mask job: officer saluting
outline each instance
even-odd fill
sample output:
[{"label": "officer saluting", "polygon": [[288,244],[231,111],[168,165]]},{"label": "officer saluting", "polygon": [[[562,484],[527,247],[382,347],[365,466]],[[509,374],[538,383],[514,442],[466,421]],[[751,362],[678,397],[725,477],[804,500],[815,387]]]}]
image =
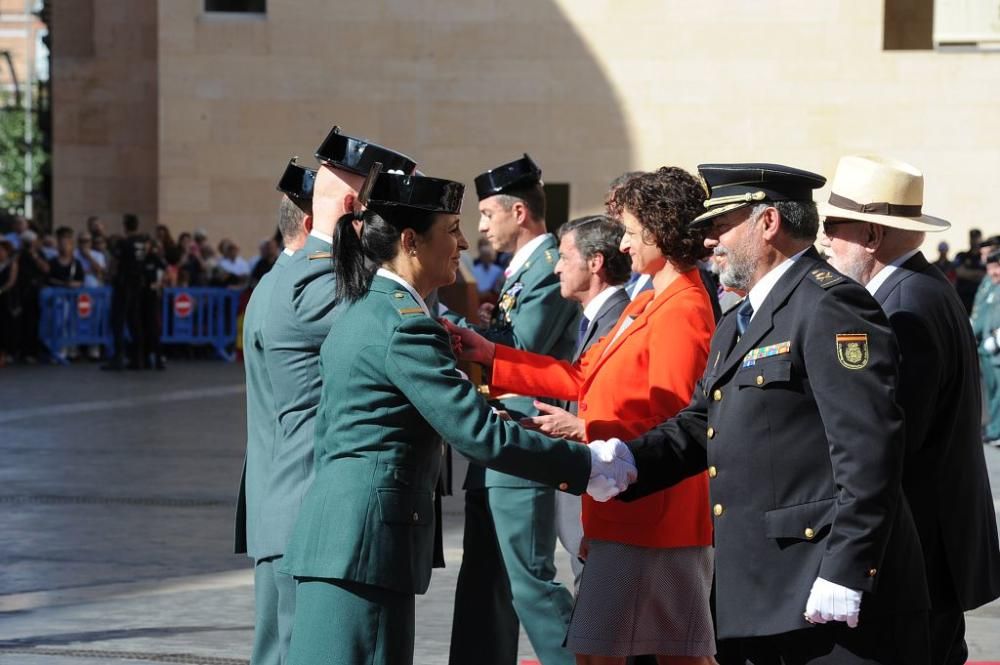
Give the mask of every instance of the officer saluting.
[{"label": "officer saluting", "polygon": [[[556,539],[555,494],[549,487],[470,463],[466,481],[464,551],[456,591],[450,658],[450,664],[512,665],[516,661],[519,618],[542,665],[569,665],[574,658],[562,645],[572,608],[570,592],[555,580],[554,551]],[[545,198],[540,169],[526,153],[523,158],[498,166],[474,178],[481,216],[479,228],[497,251],[513,252],[499,297],[483,335],[494,342],[567,360],[572,356],[577,338],[578,303],[561,297],[559,279],[554,270],[558,257],[558,241],[545,230]],[[501,396],[500,405],[515,417],[538,415],[530,396]],[[469,325],[462,319],[446,315],[454,324]]]},{"label": "officer saluting", "polygon": [[272,460],[278,428],[274,392],[265,357],[264,324],[268,315],[275,283],[295,252],[304,246],[310,225],[311,203],[315,170],[296,165],[294,157],[286,167],[276,188],[284,194],[280,203],[278,225],[285,246],[271,270],[266,273],[254,289],[246,308],[243,327],[243,342],[247,400],[247,448],[237,507],[235,553],[248,553],[255,563],[255,623],[252,662],[256,665],[279,665],[284,662],[288,647],[294,608],[294,579],[275,570],[275,565],[284,549],[283,543],[274,541],[271,531],[277,516],[272,512],[277,499],[271,488],[271,477],[274,471]]},{"label": "officer saluting", "polygon": [[[248,459],[248,528],[251,534],[251,555],[271,572],[274,587],[278,650],[282,663],[289,643],[295,606],[294,579],[279,570],[295,519],[312,478],[314,435],[321,384],[318,349],[328,334],[335,311],[335,286],[330,258],[332,235],[338,218],[353,207],[368,167],[377,161],[397,169],[411,171],[416,164],[406,156],[363,139],[347,136],[335,126],[315,153],[321,165],[312,180],[311,216],[304,219],[305,236],[301,250],[295,252],[275,275],[271,293],[262,316],[260,336],[266,373],[273,390],[274,432],[259,472],[253,470],[252,459]],[[293,173],[283,180],[286,191],[294,191]],[[263,571],[258,571],[257,581],[268,579]],[[255,486],[258,491],[257,499],[252,498]],[[258,586],[258,598],[264,587]]]},{"label": "officer saluting", "polygon": [[723,318],[714,337],[706,371],[687,409],[627,445],[614,438],[603,444],[605,457],[635,458],[639,480],[622,498],[642,497],[707,468],[715,523],[717,632],[720,639],[730,638],[751,663],[927,663],[927,589],[916,531],[900,485],[904,449],[902,413],[895,402],[898,348],[884,314],[868,292],[824,263],[812,247],[819,221],[811,191],[826,182],[820,175],[772,164],[719,164],[698,167],[711,189],[707,212],[692,223],[713,225],[705,245],[713,247],[723,285],[749,293],[743,304]]}]

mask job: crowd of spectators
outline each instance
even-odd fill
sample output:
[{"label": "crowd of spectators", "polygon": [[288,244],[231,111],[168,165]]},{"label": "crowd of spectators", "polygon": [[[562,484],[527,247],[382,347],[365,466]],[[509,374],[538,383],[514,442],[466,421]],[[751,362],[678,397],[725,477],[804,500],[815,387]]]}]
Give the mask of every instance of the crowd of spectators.
[{"label": "crowd of spectators", "polygon": [[[119,275],[122,263],[120,254],[127,236],[123,230],[111,233],[99,217],[89,217],[78,231],[64,225],[48,232],[40,229],[19,215],[0,219],[0,366],[12,363],[33,363],[47,359],[50,353],[39,340],[40,292],[45,287],[96,287],[118,285],[121,277],[126,277],[129,284],[149,295],[143,299],[144,337],[148,339],[151,358],[139,358],[142,366],[163,366],[162,354],[153,338],[158,337],[161,290],[167,287],[223,287],[243,291],[255,285],[274,263],[281,247],[273,237],[260,242],[258,255],[249,260],[241,256],[240,245],[225,237],[213,246],[204,230],[181,232],[175,239],[168,225],[158,224],[152,234],[139,233],[137,260],[140,268],[135,275]],[[71,360],[80,357],[101,360],[101,348],[93,347],[88,349],[65,349],[66,357]]]}]

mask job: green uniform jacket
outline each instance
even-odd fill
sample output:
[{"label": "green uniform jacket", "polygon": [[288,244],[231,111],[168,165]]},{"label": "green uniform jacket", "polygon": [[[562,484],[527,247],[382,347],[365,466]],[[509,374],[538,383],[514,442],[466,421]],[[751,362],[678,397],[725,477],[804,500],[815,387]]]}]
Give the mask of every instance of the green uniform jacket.
[{"label": "green uniform jacket", "polygon": [[993,334],[1000,326],[1000,286],[993,284],[991,278],[987,275],[980,284],[976,293],[970,319],[977,342],[980,347],[980,354],[985,357],[989,357],[993,365],[1000,365],[1000,353],[989,355],[982,347],[982,341],[987,337]]},{"label": "green uniform jacket", "polygon": [[[519,269],[505,280],[489,327],[478,331],[493,342],[516,348],[567,360],[572,357],[575,349],[580,308],[578,303],[561,297],[559,279],[553,270],[558,259],[558,242],[548,233],[546,238]],[[470,465],[465,485],[466,490],[481,487],[528,487],[538,485],[533,482],[494,470],[486,470]],[[533,396],[500,399],[503,408],[515,416],[529,416],[538,414],[532,405]],[[455,316],[448,316],[455,324],[473,327],[465,319]]]},{"label": "green uniform jacket", "polygon": [[324,381],[320,409],[322,416],[316,427],[316,473],[283,560],[283,570],[297,576],[344,579],[406,593],[425,593],[430,580],[435,528],[433,496],[442,461],[440,437],[474,461],[505,472],[514,472],[579,495],[586,487],[590,471],[590,455],[586,446],[528,431],[497,416],[476,390],[457,370],[446,331],[396,282],[376,275],[366,297],[342,309],[320,351]]},{"label": "green uniform jacket", "polygon": [[277,430],[271,457],[267,460],[268,472],[267,483],[262,493],[260,512],[260,557],[283,555],[297,514],[312,478],[315,417],[320,395],[319,350],[337,310],[334,298],[334,281],[330,257],[330,244],[310,235],[303,250],[293,255],[276,280],[264,325],[264,356],[273,389]]},{"label": "green uniform jacket", "polygon": [[274,285],[278,275],[291,259],[283,251],[269,272],[264,275],[252,293],[244,313],[243,330],[243,348],[247,402],[247,448],[240,485],[235,532],[235,553],[246,553],[255,558],[266,548],[261,545],[264,538],[260,528],[261,516],[261,497],[267,484],[268,466],[275,445],[276,419],[274,396],[264,357],[263,325],[269,308]]}]

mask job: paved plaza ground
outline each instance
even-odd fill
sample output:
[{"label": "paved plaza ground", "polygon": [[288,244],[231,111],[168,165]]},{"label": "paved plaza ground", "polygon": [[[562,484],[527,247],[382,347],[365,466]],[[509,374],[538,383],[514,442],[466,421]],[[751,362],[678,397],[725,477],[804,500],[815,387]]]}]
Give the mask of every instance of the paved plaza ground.
[{"label": "paved plaza ground", "polygon": [[[103,373],[91,364],[69,367],[17,367],[0,370],[0,665],[70,665],[176,663],[234,665],[247,662],[252,638],[252,572],[247,558],[232,554],[233,508],[246,440],[242,365],[204,361],[174,364],[165,372]],[[462,499],[459,487],[464,467],[458,464],[456,496],[446,499],[444,525],[447,568],[435,571],[429,592],[417,598],[416,664],[446,664],[451,622],[451,603],[461,555]],[[968,614],[971,660],[1000,660],[1000,602]],[[1000,449],[986,450],[995,496],[1000,498]],[[568,579],[569,561],[561,551],[557,558],[561,579]],[[534,656],[524,635],[519,646],[523,660]]]}]

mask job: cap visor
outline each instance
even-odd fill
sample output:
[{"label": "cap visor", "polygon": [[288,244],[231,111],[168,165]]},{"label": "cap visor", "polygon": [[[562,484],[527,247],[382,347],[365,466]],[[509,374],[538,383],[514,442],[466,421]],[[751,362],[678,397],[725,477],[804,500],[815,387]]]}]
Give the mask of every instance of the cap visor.
[{"label": "cap visor", "polygon": [[759,202],[754,201],[748,202],[742,201],[713,207],[700,215],[689,223],[689,227],[694,228],[703,228],[711,225],[716,217],[724,214]]}]

